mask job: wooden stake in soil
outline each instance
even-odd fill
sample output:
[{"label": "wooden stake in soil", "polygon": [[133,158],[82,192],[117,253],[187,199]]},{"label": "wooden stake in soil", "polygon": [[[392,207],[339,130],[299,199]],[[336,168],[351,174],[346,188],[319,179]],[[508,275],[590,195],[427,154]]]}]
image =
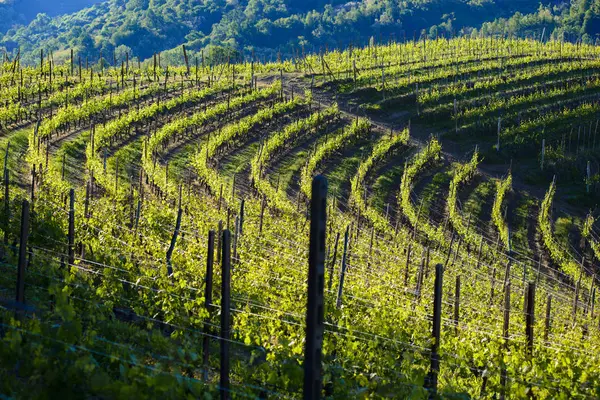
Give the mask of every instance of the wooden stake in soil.
[{"label": "wooden stake in soil", "polygon": [[75,213],[74,207],[75,201],[75,194],[74,189],[71,188],[69,194],[69,205],[68,228],[68,262],[69,266],[73,266],[75,259],[74,255],[75,253],[74,237],[75,231],[74,233]]},{"label": "wooden stake in soil", "polygon": [[404,286],[406,287],[408,283],[409,274],[410,260],[412,248],[412,242],[410,242],[407,249],[406,263],[405,268],[404,282]]},{"label": "wooden stake in soil", "polygon": [[29,218],[30,214],[29,203],[25,200],[22,201],[21,230],[19,248],[18,268],[17,273],[16,302],[19,303],[24,303],[25,275],[25,271],[27,260],[27,245],[29,233]]},{"label": "wooden stake in soil", "polygon": [[327,225],[326,204],[328,184],[326,179],[320,175],[313,179],[312,190],[309,259],[307,306],[306,323],[306,340],[305,351],[303,397],[306,400],[320,400],[322,386],[321,382],[322,370],[321,362],[324,325],[324,291],[323,287],[325,270],[326,227]]},{"label": "wooden stake in soil", "polygon": [[425,380],[425,386],[429,391],[429,398],[432,399],[437,396],[437,384],[440,367],[440,361],[438,351],[440,343],[441,331],[441,320],[443,288],[443,265],[437,263],[436,267],[434,287],[433,321],[432,335],[433,341],[431,348],[430,365],[430,370]]},{"label": "wooden stake in soil", "polygon": [[221,400],[230,400],[229,392],[230,382],[230,364],[229,345],[231,329],[230,308],[231,263],[231,234],[229,230],[224,230],[222,240],[222,273],[221,300],[220,355],[220,382]]},{"label": "wooden stake in soil", "polygon": [[[213,274],[214,256],[215,234],[215,230],[210,230],[208,238],[208,247],[207,262],[205,282],[205,307],[209,314],[213,311],[212,303],[213,285]],[[210,337],[209,339],[210,329],[209,321],[208,318],[203,327],[205,335],[203,339],[203,357],[204,381],[208,381],[209,355]]]},{"label": "wooden stake in soil", "polygon": [[350,227],[347,227],[344,238],[344,245],[341,264],[338,290],[336,303],[336,307],[339,309],[342,305],[342,301],[343,287],[346,269],[347,255],[348,247],[349,231]]},{"label": "wooden stake in soil", "polygon": [[459,274],[456,278],[455,288],[454,317],[455,331],[455,335],[458,335],[459,320],[460,302],[460,297],[461,281],[460,276]]},{"label": "wooden stake in soil", "polygon": [[171,241],[170,246],[167,252],[166,258],[167,262],[167,271],[169,276],[171,276],[173,272],[171,260],[172,258],[172,254],[174,250],[181,225],[182,211],[180,207],[177,215],[176,226]]},{"label": "wooden stake in soil", "polygon": [[548,336],[550,331],[551,323],[551,310],[552,296],[548,295],[547,299],[546,310],[545,319],[544,340],[546,343],[548,340]]},{"label": "wooden stake in soil", "polygon": [[8,244],[9,238],[10,216],[10,194],[9,190],[10,186],[9,174],[9,170],[5,167],[4,174],[4,215],[5,219],[4,236],[4,241],[5,245]]},{"label": "wooden stake in soil", "polygon": [[340,232],[337,232],[334,248],[334,251],[332,259],[329,264],[329,275],[328,286],[328,290],[331,290],[333,279],[334,272],[334,268],[336,261],[337,257],[338,245],[340,237]]},{"label": "wooden stake in soil", "polygon": [[528,286],[527,293],[527,302],[526,325],[527,349],[530,356],[531,356],[533,351],[534,337],[534,321],[535,299],[535,283],[530,282]]},{"label": "wooden stake in soil", "polygon": [[[510,307],[511,285],[509,281],[505,286],[504,291],[504,307],[503,328],[504,350],[508,350],[509,338],[510,314]],[[501,369],[500,384],[502,387],[501,399],[504,399],[508,391],[507,386],[507,373],[506,369],[503,364]]]},{"label": "wooden stake in soil", "polygon": [[217,258],[217,263],[221,263],[221,250],[220,252],[221,247],[221,243],[223,231],[223,221],[220,220],[218,223],[217,238],[217,250],[216,254]]},{"label": "wooden stake in soil", "polygon": [[262,235],[263,225],[264,214],[266,205],[266,197],[263,195],[261,202],[261,207],[259,223],[259,234]]}]

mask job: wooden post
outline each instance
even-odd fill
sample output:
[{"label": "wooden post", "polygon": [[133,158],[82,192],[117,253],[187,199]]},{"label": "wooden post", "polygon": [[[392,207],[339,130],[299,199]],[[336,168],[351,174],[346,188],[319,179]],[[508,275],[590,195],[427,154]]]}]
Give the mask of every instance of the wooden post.
[{"label": "wooden post", "polygon": [[421,261],[417,277],[416,290],[416,296],[419,301],[420,301],[424,274],[425,270],[425,254],[427,250],[423,248],[423,252],[421,257]]},{"label": "wooden post", "polygon": [[220,189],[218,204],[218,211],[222,210],[221,209],[221,207],[223,196],[223,184],[221,184]]},{"label": "wooden post", "polygon": [[220,248],[221,250],[221,244],[223,229],[223,223],[221,220],[218,222],[217,239],[217,249],[216,253],[217,259],[216,258],[217,263],[221,263],[221,253]]},{"label": "wooden post", "polygon": [[344,245],[341,264],[340,275],[336,304],[337,309],[341,308],[342,300],[343,286],[344,282],[346,266],[347,258],[347,253],[349,234],[349,227],[347,227],[344,238]]},{"label": "wooden post", "polygon": [[266,205],[266,199],[264,195],[263,196],[261,202],[261,207],[259,225],[259,235],[262,235],[263,225],[264,214]]},{"label": "wooden post", "polygon": [[590,161],[587,161],[586,172],[587,177],[586,180],[586,191],[589,195],[590,191],[591,175]]},{"label": "wooden post", "polygon": [[444,266],[447,266],[452,252],[452,249],[455,238],[455,236],[453,233],[451,240],[447,255]]},{"label": "wooden post", "polygon": [[236,175],[234,172],[233,176],[232,191],[231,198],[231,202],[233,203],[235,199],[235,191],[236,179]]},{"label": "wooden post", "polygon": [[324,177],[318,176],[313,179],[312,188],[309,260],[308,283],[308,292],[306,322],[306,335],[303,396],[304,400],[318,400],[321,396],[321,363],[324,326],[324,279],[327,217],[326,208],[328,183]]},{"label": "wooden post", "polygon": [[501,126],[501,121],[502,121],[501,117],[498,118],[497,131],[497,151],[500,151],[500,144]]},{"label": "wooden post", "polygon": [[189,61],[187,53],[185,46],[186,45],[182,45],[183,52],[184,56],[184,60],[186,65],[187,70],[187,74],[189,77],[190,73],[190,68]]},{"label": "wooden post", "polygon": [[527,346],[529,355],[531,356],[533,351],[534,335],[534,323],[535,301],[535,283],[530,282],[528,286],[527,293],[527,303],[526,324],[526,328]]},{"label": "wooden post", "polygon": [[336,261],[337,257],[338,245],[340,237],[340,233],[338,231],[337,233],[334,247],[334,251],[332,259],[330,263],[329,264],[329,275],[328,286],[328,290],[331,290],[333,279],[334,272],[334,268]]},{"label": "wooden post", "polygon": [[496,268],[494,267],[492,272],[491,283],[490,302],[490,304],[492,304],[494,299],[494,294],[495,284],[496,278],[495,280],[496,272]]},{"label": "wooden post", "polygon": [[4,194],[5,198],[4,205],[5,222],[4,233],[4,241],[5,245],[8,244],[9,235],[10,219],[10,199],[9,186],[10,182],[9,177],[9,170],[5,167],[4,174]]},{"label": "wooden post", "polygon": [[590,314],[592,321],[594,318],[595,300],[596,294],[596,290],[595,286],[592,290],[592,293],[590,299]]},{"label": "wooden post", "polygon": [[435,398],[437,394],[437,380],[440,367],[438,349],[439,349],[441,333],[441,321],[443,286],[443,270],[444,268],[442,264],[437,264],[436,267],[434,287],[433,321],[432,333],[433,341],[431,348],[430,365],[430,370],[424,384],[429,391],[429,398]]},{"label": "wooden post", "polygon": [[456,278],[455,291],[454,313],[455,335],[458,335],[459,317],[460,301],[460,297],[461,281],[460,276],[459,274]]},{"label": "wooden post", "polygon": [[544,337],[544,341],[547,343],[550,330],[551,322],[551,310],[552,296],[548,294],[546,307],[545,324]]},{"label": "wooden post", "polygon": [[483,235],[481,235],[480,238],[480,242],[478,250],[477,261],[476,268],[479,269],[481,264],[481,259],[483,243]]},{"label": "wooden post", "polygon": [[35,185],[36,171],[36,167],[34,164],[32,170],[31,190],[31,201],[30,199],[31,207],[31,211],[33,211],[35,198]]},{"label": "wooden post", "polygon": [[74,233],[75,213],[74,209],[75,199],[75,194],[74,189],[71,188],[69,194],[69,205],[68,228],[68,263],[69,267],[73,265],[75,260],[74,257],[75,252],[74,237]]},{"label": "wooden post", "polygon": [[237,217],[236,215],[234,228],[233,243],[233,262],[236,263],[238,258],[237,253],[237,246],[239,239],[239,224],[240,220],[238,215]]},{"label": "wooden post", "polygon": [[[504,286],[504,307],[503,328],[504,350],[508,349],[509,334],[510,318],[510,308],[511,286],[510,281]],[[501,399],[504,399],[507,393],[507,373],[506,368],[503,363],[501,369],[500,384],[502,388]]]},{"label": "wooden post", "polygon": [[135,220],[135,231],[137,232],[139,221],[141,215],[142,199],[139,199],[137,203],[137,206]]},{"label": "wooden post", "polygon": [[[214,256],[215,234],[215,230],[210,230],[208,238],[208,249],[205,282],[205,307],[209,314],[212,312],[213,274]],[[204,325],[204,331],[205,335],[203,339],[203,357],[204,381],[208,381],[209,355],[210,337],[209,339],[210,329],[208,318]]]},{"label": "wooden post", "polygon": [[29,233],[29,217],[30,215],[29,204],[27,200],[23,200],[22,205],[21,230],[20,239],[18,264],[17,277],[16,300],[17,303],[24,303],[25,275],[25,269],[27,262],[27,245]]},{"label": "wooden post", "polygon": [[244,215],[245,207],[245,199],[243,199],[241,200],[240,209],[239,229],[238,235],[241,236],[243,232]]},{"label": "wooden post", "polygon": [[222,238],[222,274],[221,297],[221,317],[220,336],[221,340],[220,347],[220,384],[221,400],[230,400],[229,392],[230,382],[229,372],[230,372],[229,346],[230,336],[230,301],[231,245],[231,234],[229,230],[224,230]]},{"label": "wooden post", "polygon": [[541,169],[543,172],[544,167],[545,149],[545,139],[542,139],[542,143],[541,158]]},{"label": "wooden post", "polygon": [[171,261],[173,251],[175,247],[181,224],[182,212],[182,208],[179,208],[177,216],[176,225],[172,238],[169,249],[168,249],[166,257],[167,261],[167,270],[169,277],[173,273]]},{"label": "wooden post", "polygon": [[577,282],[576,286],[575,295],[573,301],[573,308],[572,312],[573,318],[573,324],[575,325],[577,321],[577,317],[579,298],[580,282]]},{"label": "wooden post", "polygon": [[409,242],[409,244],[407,250],[406,262],[405,269],[404,282],[404,286],[406,287],[408,283],[409,273],[410,261],[412,246],[412,242]]}]

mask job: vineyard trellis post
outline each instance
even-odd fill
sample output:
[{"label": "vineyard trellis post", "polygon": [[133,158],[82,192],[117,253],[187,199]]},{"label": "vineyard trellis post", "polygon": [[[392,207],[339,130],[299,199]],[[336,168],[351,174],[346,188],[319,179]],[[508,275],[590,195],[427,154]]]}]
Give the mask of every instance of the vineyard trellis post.
[{"label": "vineyard trellis post", "polygon": [[90,182],[86,180],[86,184],[85,188],[86,190],[85,194],[84,211],[84,218],[89,219],[89,207],[90,187]]},{"label": "vineyard trellis post", "polygon": [[[510,320],[510,308],[511,288],[511,284],[509,280],[504,287],[503,326],[503,348],[506,352],[508,349],[509,334]],[[501,369],[500,382],[502,389],[500,398],[504,399],[507,393],[507,371],[503,361]]]},{"label": "vineyard trellis post", "polygon": [[261,201],[261,205],[259,223],[259,235],[262,235],[263,227],[263,223],[264,215],[266,204],[266,196],[263,195]]},{"label": "vineyard trellis post", "polygon": [[27,260],[27,245],[29,233],[29,228],[30,206],[28,200],[23,200],[22,205],[21,227],[19,249],[17,277],[16,298],[16,303],[24,303],[25,275],[25,271]]},{"label": "vineyard trellis post", "polygon": [[341,307],[342,301],[343,287],[346,269],[349,234],[350,226],[348,226],[345,233],[344,240],[344,246],[342,256],[338,289],[337,295],[336,306],[338,309]]},{"label": "vineyard trellis post", "polygon": [[531,356],[533,352],[534,334],[534,327],[535,293],[535,283],[530,281],[527,290],[527,302],[526,323],[526,327],[527,347],[529,355]]},{"label": "vineyard trellis post", "polygon": [[483,245],[483,235],[481,235],[480,238],[480,242],[478,250],[476,266],[477,269],[479,269],[481,264],[481,260]]},{"label": "vineyard trellis post", "polygon": [[542,139],[541,159],[541,169],[543,172],[544,167],[545,149],[545,139]]},{"label": "vineyard trellis post", "polygon": [[[212,312],[213,275],[214,258],[215,230],[209,230],[208,245],[207,262],[205,282],[205,307],[209,314]],[[204,325],[203,352],[204,381],[208,381],[209,353],[210,339],[208,335],[210,334],[209,318],[208,318]]]},{"label": "vineyard trellis post", "polygon": [[405,288],[408,284],[409,275],[410,261],[412,249],[412,242],[409,242],[409,244],[407,249],[406,264],[405,266],[404,283]]},{"label": "vineyard trellis post", "polygon": [[420,302],[422,286],[423,282],[424,272],[426,259],[425,258],[426,249],[424,248],[421,256],[421,260],[417,276],[417,280],[416,285],[415,294],[418,302]]},{"label": "vineyard trellis post", "polygon": [[327,220],[326,209],[328,182],[323,176],[318,176],[313,179],[312,190],[309,254],[308,287],[306,323],[306,334],[303,396],[304,400],[318,400],[321,396],[321,364],[324,323],[324,291],[326,235]]},{"label": "vineyard trellis post", "polygon": [[458,335],[459,325],[460,301],[461,279],[461,275],[457,275],[456,278],[455,288],[454,311],[454,315],[455,333],[456,337]]},{"label": "vineyard trellis post", "polygon": [[31,200],[30,198],[31,207],[30,205],[31,211],[33,211],[35,198],[35,189],[36,169],[36,165],[34,164],[33,166],[31,176],[32,174],[31,185]]},{"label": "vineyard trellis post", "polygon": [[500,117],[498,118],[497,131],[497,151],[500,151],[500,140],[501,130],[502,118]]},{"label": "vineyard trellis post", "polygon": [[329,265],[329,273],[328,286],[328,290],[331,290],[333,279],[334,271],[334,267],[336,262],[338,250],[338,246],[340,237],[340,232],[337,232],[336,238],[334,246],[334,253]]},{"label": "vineyard trellis post", "polygon": [[171,241],[170,246],[168,250],[166,255],[167,265],[167,271],[169,276],[173,274],[172,263],[172,254],[174,250],[179,232],[181,225],[182,212],[182,208],[179,208],[178,211],[175,229]]},{"label": "vineyard trellis post", "polygon": [[75,260],[74,259],[75,250],[74,241],[74,237],[75,231],[74,233],[75,213],[74,209],[75,199],[75,193],[72,187],[69,192],[69,203],[68,226],[68,262],[69,266],[73,265]]},{"label": "vineyard trellis post", "polygon": [[233,242],[233,260],[235,263],[238,257],[237,254],[237,247],[239,239],[239,233],[240,221],[239,216],[236,216],[235,221],[234,229]]},{"label": "vineyard trellis post", "polygon": [[551,322],[551,312],[552,296],[548,294],[546,308],[545,322],[544,337],[544,341],[547,342],[550,330]]},{"label": "vineyard trellis post", "polygon": [[4,175],[4,194],[5,198],[4,205],[5,228],[4,233],[4,242],[7,246],[9,237],[10,217],[10,187],[9,170],[5,166]]},{"label": "vineyard trellis post", "polygon": [[431,399],[435,398],[437,391],[438,375],[440,368],[439,352],[438,354],[441,334],[441,318],[442,306],[443,284],[443,272],[444,268],[442,264],[436,264],[435,274],[434,289],[433,319],[432,334],[433,342],[431,347],[430,362],[430,370],[426,378],[425,385],[429,392],[429,398]]},{"label": "vineyard trellis post", "polygon": [[216,254],[217,258],[216,261],[219,265],[221,261],[221,250],[220,252],[222,240],[223,226],[223,222],[221,219],[218,223],[217,232],[217,250]]},{"label": "vineyard trellis post", "polygon": [[241,236],[243,232],[244,215],[245,207],[245,199],[242,199],[240,204],[239,231],[239,236]]},{"label": "vineyard trellis post", "polygon": [[222,271],[221,275],[222,279],[221,292],[221,317],[220,336],[221,340],[220,347],[220,386],[221,400],[227,400],[231,397],[229,396],[230,378],[229,374],[230,370],[229,347],[230,333],[230,299],[231,269],[231,232],[225,229],[222,236]]}]

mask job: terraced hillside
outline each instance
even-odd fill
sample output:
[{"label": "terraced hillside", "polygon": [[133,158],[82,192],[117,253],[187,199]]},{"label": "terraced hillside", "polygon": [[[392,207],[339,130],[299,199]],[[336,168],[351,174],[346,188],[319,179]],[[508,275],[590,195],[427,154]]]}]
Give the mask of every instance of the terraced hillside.
[{"label": "terraced hillside", "polygon": [[[594,398],[600,396],[600,321],[596,311],[597,264],[600,249],[596,206],[600,168],[597,160],[600,48],[556,42],[463,38],[348,49],[266,64],[251,62],[211,66],[194,59],[186,68],[124,63],[117,69],[71,63],[56,65],[45,57],[37,67],[21,67],[16,60],[1,66],[0,147],[5,149],[1,219],[2,240],[0,286],[0,392],[8,397],[183,398],[380,398]],[[308,295],[310,234],[317,211],[327,214],[318,252],[324,254],[323,299],[321,333],[307,340],[307,308],[320,290]],[[326,202],[315,198],[315,175],[326,176],[329,188]],[[322,370],[305,368],[305,360],[314,361],[314,337],[322,344]],[[317,376],[316,392],[308,393],[304,377],[311,372]]]}]

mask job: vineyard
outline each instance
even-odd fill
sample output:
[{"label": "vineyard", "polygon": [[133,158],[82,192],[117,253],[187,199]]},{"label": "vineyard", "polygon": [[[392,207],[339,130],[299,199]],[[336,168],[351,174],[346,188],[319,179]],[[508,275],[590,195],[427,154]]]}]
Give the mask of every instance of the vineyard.
[{"label": "vineyard", "polygon": [[600,249],[597,202],[599,193],[600,48],[580,44],[480,37],[413,41],[325,51],[274,62],[209,63],[182,52],[182,66],[165,65],[158,54],[142,64],[133,57],[88,64],[71,52],[70,61],[60,65],[42,51],[38,65],[21,65],[19,58],[5,60],[0,71],[0,148],[4,154],[0,214],[0,393],[8,398],[353,398],[600,398],[600,316],[596,308]]}]

